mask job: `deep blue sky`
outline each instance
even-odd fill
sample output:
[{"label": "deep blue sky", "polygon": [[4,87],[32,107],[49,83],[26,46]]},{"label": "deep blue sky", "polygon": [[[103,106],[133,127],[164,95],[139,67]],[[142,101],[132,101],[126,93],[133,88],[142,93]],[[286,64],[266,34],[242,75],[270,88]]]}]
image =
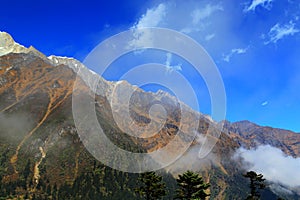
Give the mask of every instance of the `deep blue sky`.
[{"label": "deep blue sky", "polygon": [[[223,78],[227,96],[227,119],[231,121],[237,121],[246,119],[259,124],[288,129],[300,132],[300,63],[299,59],[300,51],[300,2],[296,0],[227,0],[201,1],[195,0],[183,1],[143,1],[139,0],[117,1],[87,0],[82,2],[62,0],[58,1],[38,0],[17,1],[11,0],[5,0],[1,2],[0,23],[0,30],[9,32],[17,42],[26,46],[32,45],[42,52],[47,55],[57,55],[74,57],[82,61],[98,43],[110,36],[135,26],[151,26],[171,28],[189,35],[203,46],[211,56],[217,65]],[[190,75],[191,82],[197,91],[199,99],[207,99],[208,95],[205,86],[201,80],[196,80]],[[171,66],[175,70],[188,74],[192,72],[185,62],[173,56]],[[209,101],[200,103],[200,111],[210,114],[210,105]],[[151,55],[158,61],[165,65],[166,53],[160,55],[156,52]],[[126,62],[134,63],[133,58],[127,58]],[[108,73],[106,78],[114,79],[112,75]],[[180,63],[182,69],[176,68]]]},{"label": "deep blue sky", "polygon": [[129,28],[147,8],[147,1],[132,0],[127,2],[114,0],[110,1],[98,0],[89,0],[77,2],[69,0],[54,0],[48,1],[30,0],[26,1],[18,0],[5,0],[1,2],[1,10],[0,14],[1,24],[1,30],[8,32],[20,43],[26,46],[34,46],[47,55],[62,55],[75,57],[82,60],[93,47],[101,40],[112,34]]}]

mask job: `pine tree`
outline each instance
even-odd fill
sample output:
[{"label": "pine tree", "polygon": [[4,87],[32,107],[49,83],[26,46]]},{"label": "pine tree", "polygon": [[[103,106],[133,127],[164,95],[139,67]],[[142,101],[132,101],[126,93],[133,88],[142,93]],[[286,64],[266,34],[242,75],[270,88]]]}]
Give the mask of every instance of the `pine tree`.
[{"label": "pine tree", "polygon": [[178,177],[177,182],[179,189],[176,190],[176,195],[175,199],[188,200],[194,200],[199,199],[203,200],[210,195],[205,192],[210,186],[210,184],[209,183],[205,183],[200,175],[191,171],[188,171]]},{"label": "pine tree", "polygon": [[166,187],[164,182],[162,182],[162,176],[157,175],[155,172],[145,172],[147,173],[142,173],[138,179],[141,183],[141,186],[138,188],[136,188],[136,192],[142,197],[143,197],[147,200],[155,200],[160,199],[164,196],[166,195]]},{"label": "pine tree", "polygon": [[256,200],[260,199],[260,195],[259,191],[260,189],[264,189],[266,186],[264,182],[266,180],[264,179],[262,174],[257,174],[257,173],[253,171],[250,171],[243,175],[243,176],[250,179],[250,185],[249,185],[251,190],[251,194],[248,196],[246,200]]}]

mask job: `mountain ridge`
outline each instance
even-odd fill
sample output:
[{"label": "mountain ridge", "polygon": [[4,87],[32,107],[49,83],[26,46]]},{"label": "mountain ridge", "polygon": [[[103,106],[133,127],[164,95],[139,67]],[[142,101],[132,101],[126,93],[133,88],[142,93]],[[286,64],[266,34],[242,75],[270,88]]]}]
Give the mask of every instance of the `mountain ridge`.
[{"label": "mountain ridge", "polygon": [[[1,182],[9,183],[20,180],[26,167],[27,158],[31,158],[31,165],[33,185],[31,189],[36,191],[43,180],[50,180],[46,185],[56,184],[62,186],[65,180],[70,184],[74,184],[76,180],[85,170],[90,169],[93,162],[97,163],[81,144],[83,139],[78,136],[71,110],[73,89],[78,70],[86,70],[90,78],[82,81],[82,86],[78,90],[84,92],[90,90],[89,83],[96,74],[88,70],[76,59],[52,56],[48,57],[42,55],[32,48],[24,49],[16,45],[16,52],[10,48],[2,48],[10,51],[0,57],[0,92],[1,110],[0,117],[4,116],[0,125],[5,128],[0,133],[0,137],[4,142],[0,143],[1,152],[7,152],[5,162],[5,175]],[[152,152],[163,147],[176,136],[179,128],[181,116],[179,106],[179,101],[174,101],[173,96],[165,92],[149,93],[143,91],[125,81],[111,82],[101,78],[101,85],[97,88],[94,102],[99,122],[110,139],[123,148],[138,152]],[[190,125],[199,119],[199,126],[197,130],[199,134],[198,141],[194,141],[191,147],[182,158],[170,166],[169,171],[176,173],[181,170],[177,163],[184,162],[190,155],[193,159],[188,160],[186,166],[202,171],[206,180],[210,180],[214,185],[213,190],[220,191],[222,195],[216,194],[216,199],[221,199],[226,196],[230,199],[231,191],[239,191],[243,194],[231,181],[237,180],[232,177],[240,177],[240,172],[232,163],[231,157],[237,148],[244,146],[250,149],[259,145],[269,144],[279,148],[286,154],[295,157],[300,157],[300,150],[299,136],[292,132],[288,133],[287,137],[283,137],[280,130],[258,126],[246,121],[231,123],[225,121],[220,138],[216,134],[220,126],[209,118],[199,114],[185,105],[189,116],[183,123],[183,130],[188,134]],[[130,111],[130,115],[141,127],[150,123],[149,107],[158,101],[166,108],[167,120],[162,129],[157,135],[149,138],[140,138],[130,137],[119,128],[115,122],[110,103],[112,99],[111,94],[112,89],[118,84],[123,88],[114,100],[118,101],[118,97],[130,90],[135,90],[132,99],[134,105]],[[195,161],[195,148],[201,143],[206,135],[208,141],[217,141],[212,153],[202,162]],[[20,123],[20,127],[15,127],[12,131],[9,125],[14,124],[16,120]],[[124,119],[122,104],[118,108],[123,112],[117,113],[119,118]],[[113,158],[111,162],[119,162],[118,158]],[[156,111],[156,116],[160,116],[160,111]],[[28,115],[23,118],[22,113]]]}]

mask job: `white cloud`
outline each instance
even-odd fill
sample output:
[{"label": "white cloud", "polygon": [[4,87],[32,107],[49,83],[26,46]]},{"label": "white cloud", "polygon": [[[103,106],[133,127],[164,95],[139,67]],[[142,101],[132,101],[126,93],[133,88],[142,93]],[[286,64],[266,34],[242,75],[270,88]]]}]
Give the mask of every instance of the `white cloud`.
[{"label": "white cloud", "polygon": [[252,170],[257,172],[263,174],[266,179],[274,183],[278,183],[292,188],[300,186],[300,158],[294,158],[290,156],[285,155],[280,149],[273,147],[269,145],[260,146],[256,149],[247,150],[241,147],[237,152],[236,156],[241,157],[246,161],[246,165],[247,170]]},{"label": "white cloud", "polygon": [[293,192],[285,187],[281,185],[277,184],[271,184],[269,185],[268,185],[271,190],[276,194],[279,196],[280,196],[284,195],[282,194],[293,195]]},{"label": "white cloud", "polygon": [[203,29],[204,29],[206,23],[207,24],[208,24],[207,19],[212,16],[215,12],[224,10],[222,6],[218,4],[216,5],[206,4],[204,8],[201,9],[199,8],[194,9],[191,13],[192,23],[185,27],[181,29],[181,32],[188,34],[194,32],[198,32]]},{"label": "white cloud", "polygon": [[179,65],[169,66],[167,66],[167,73],[172,73],[174,71],[182,71],[182,67],[181,64],[177,64]]},{"label": "white cloud", "polygon": [[205,40],[208,41],[215,37],[215,34],[210,34],[205,36]]},{"label": "white cloud", "polygon": [[194,31],[198,31],[201,29],[197,28],[186,27],[180,30],[180,32],[187,34],[192,33]]},{"label": "white cloud", "polygon": [[242,54],[246,53],[247,49],[248,48],[241,49],[243,48],[239,48],[237,49],[233,49],[232,52],[238,54]]},{"label": "white cloud", "polygon": [[197,25],[200,21],[205,19],[209,17],[215,12],[219,10],[223,10],[222,6],[218,5],[212,5],[208,4],[204,7],[206,8],[200,9],[195,9],[192,13],[191,15],[192,19],[192,23],[195,25]]},{"label": "white cloud", "polygon": [[245,7],[244,12],[255,11],[255,10],[257,6],[261,6],[266,9],[270,9],[272,4],[273,0],[252,0],[252,2],[249,6]]},{"label": "white cloud", "polygon": [[266,44],[273,43],[277,43],[277,41],[282,39],[283,37],[291,35],[291,36],[299,32],[300,30],[296,28],[295,27],[295,23],[292,21],[291,20],[288,24],[282,25],[282,26],[278,24],[278,23],[273,26],[270,30],[268,34],[269,40],[263,43]]},{"label": "white cloud", "polygon": [[152,42],[152,35],[151,31],[143,29],[143,28],[156,27],[160,24],[166,15],[166,6],[163,4],[159,4],[158,6],[147,10],[146,14],[142,15],[142,16],[138,21],[131,29],[133,30],[134,38],[129,44],[130,47],[138,48],[142,48],[147,46],[151,46]]},{"label": "white cloud", "polygon": [[167,66],[171,66],[170,65],[172,58],[172,54],[171,53],[167,53],[166,56],[167,57],[165,65]]},{"label": "white cloud", "polygon": [[265,106],[268,105],[268,101],[266,101],[262,103],[261,106]]},{"label": "white cloud", "polygon": [[153,7],[149,8],[138,20],[132,27],[132,29],[134,32],[134,40],[130,42],[131,47],[136,47],[137,50],[139,47],[148,46],[152,43],[151,31],[142,30],[141,28],[150,27],[157,27],[168,28],[176,30],[189,35],[198,41],[206,41],[210,40],[215,36],[214,33],[218,30],[225,26],[221,21],[226,19],[219,20],[218,13],[224,16],[226,12],[223,8],[222,4],[217,4],[201,2],[192,0],[194,1],[186,2],[176,1],[176,3],[163,3],[157,4]]},{"label": "white cloud", "polygon": [[176,65],[172,66],[171,67],[172,58],[172,54],[168,52],[166,55],[167,59],[166,57],[166,62],[165,62],[167,73],[170,73],[174,71],[182,71],[182,67],[181,64]]},{"label": "white cloud", "polygon": [[245,54],[247,51],[249,47],[245,48],[238,48],[232,49],[230,53],[226,55],[223,55],[223,60],[227,62],[229,62],[232,56],[236,54]]},{"label": "white cloud", "polygon": [[138,28],[153,27],[157,27],[161,21],[162,21],[166,14],[166,6],[163,4],[159,4],[158,6],[147,10],[146,14],[142,15],[142,16],[139,20],[135,25],[134,28]]},{"label": "white cloud", "polygon": [[[195,140],[196,144],[187,149],[187,150],[180,158],[170,165],[165,168],[166,171],[171,173],[175,175],[185,172],[187,170],[198,171],[212,165],[217,166],[219,166],[221,161],[220,157],[209,149],[207,145],[203,145],[214,141],[212,138],[207,138],[202,134],[197,134]],[[204,152],[210,151],[208,155],[203,158],[200,156],[199,158],[199,151],[201,150]]]}]

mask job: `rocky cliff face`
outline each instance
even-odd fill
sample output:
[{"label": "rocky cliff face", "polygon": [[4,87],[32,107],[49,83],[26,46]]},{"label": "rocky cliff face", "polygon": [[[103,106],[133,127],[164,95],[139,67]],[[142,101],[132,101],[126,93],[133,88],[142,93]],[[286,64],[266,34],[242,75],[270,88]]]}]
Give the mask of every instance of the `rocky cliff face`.
[{"label": "rocky cliff face", "polygon": [[224,127],[226,130],[227,134],[240,144],[248,148],[252,148],[261,145],[270,145],[276,147],[280,149],[287,155],[295,157],[300,157],[300,134],[291,131],[269,127],[264,126],[260,126],[249,121],[243,121],[232,123],[226,121]]},{"label": "rocky cliff face", "polygon": [[[72,95],[76,92],[89,96],[90,85],[97,75],[75,59],[55,56],[47,57],[32,47],[28,48],[16,43],[8,33],[0,32],[0,149],[1,155],[0,181],[6,185],[13,185],[18,183],[26,186],[22,187],[16,186],[13,191],[23,197],[25,190],[38,194],[42,194],[41,183],[45,188],[49,187],[52,195],[54,185],[61,187],[65,184],[74,185],[86,171],[95,170],[96,166],[101,166],[100,177],[105,177],[104,172],[107,168],[93,158],[91,154],[86,150],[76,130],[72,113]],[[179,126],[183,133],[188,136],[196,131],[197,135],[190,148],[182,158],[172,165],[165,169],[175,175],[189,167],[202,172],[203,176],[212,183],[212,196],[216,199],[238,199],[237,197],[246,195],[245,191],[246,185],[242,187],[238,184],[244,181],[241,176],[242,171],[239,167],[239,163],[233,164],[232,156],[238,147],[243,146],[250,148],[262,144],[268,144],[280,148],[287,154],[296,157],[300,157],[300,138],[298,134],[288,131],[266,127],[261,127],[250,122],[224,123],[224,128],[220,138],[216,137],[216,132],[220,130],[220,126],[208,117],[192,110],[184,104],[165,92],[147,93],[125,81],[109,82],[98,76],[99,83],[91,103],[95,104],[96,115],[106,135],[110,140],[121,148],[135,152],[152,152],[166,146],[178,134]],[[151,122],[149,113],[150,107],[155,104],[161,105],[165,110],[153,109],[151,115],[154,126],[139,133],[140,138],[126,134],[126,129],[121,129],[119,125],[132,123],[131,120],[140,127],[146,127]],[[206,159],[197,161],[198,149],[205,136],[207,142],[216,142],[215,147]],[[159,124],[162,116],[166,119],[160,128],[158,134],[150,135],[152,128]],[[73,92],[73,88],[78,70],[84,71],[83,76],[76,79],[82,84]],[[131,107],[126,106],[121,99],[127,94],[131,94]],[[110,193],[101,188],[100,193],[107,197]],[[178,144],[184,144],[186,138],[182,137],[178,140]],[[111,162],[118,162],[119,158],[113,157]],[[168,156],[172,157],[176,153],[169,151]],[[118,111],[113,114],[111,102],[114,102],[113,109]],[[116,125],[116,118],[121,123]],[[185,116],[182,122],[182,111]],[[196,125],[196,130],[192,129]]]}]

